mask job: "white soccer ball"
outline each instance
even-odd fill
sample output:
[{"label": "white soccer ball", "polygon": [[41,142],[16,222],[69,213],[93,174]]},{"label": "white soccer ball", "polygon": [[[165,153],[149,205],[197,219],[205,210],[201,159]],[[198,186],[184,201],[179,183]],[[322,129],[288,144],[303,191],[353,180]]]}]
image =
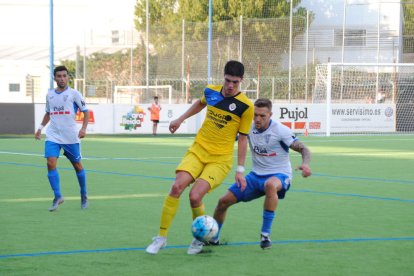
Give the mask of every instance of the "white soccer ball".
[{"label": "white soccer ball", "polygon": [[192,225],[192,231],[193,237],[200,241],[204,242],[208,242],[210,241],[217,235],[219,228],[217,223],[213,217],[205,215],[197,217],[193,222]]}]

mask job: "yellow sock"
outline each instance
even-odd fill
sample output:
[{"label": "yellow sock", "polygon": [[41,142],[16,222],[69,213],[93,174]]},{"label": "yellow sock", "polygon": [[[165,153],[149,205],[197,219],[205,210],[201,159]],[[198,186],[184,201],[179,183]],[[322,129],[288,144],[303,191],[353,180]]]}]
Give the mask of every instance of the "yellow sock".
[{"label": "yellow sock", "polygon": [[203,204],[198,207],[194,208],[192,208],[192,211],[193,221],[196,217],[201,216],[205,214],[205,209],[204,204]]},{"label": "yellow sock", "polygon": [[180,199],[178,198],[172,197],[168,195],[165,199],[162,210],[160,225],[159,236],[167,237],[168,231],[171,225],[176,213],[179,206]]}]

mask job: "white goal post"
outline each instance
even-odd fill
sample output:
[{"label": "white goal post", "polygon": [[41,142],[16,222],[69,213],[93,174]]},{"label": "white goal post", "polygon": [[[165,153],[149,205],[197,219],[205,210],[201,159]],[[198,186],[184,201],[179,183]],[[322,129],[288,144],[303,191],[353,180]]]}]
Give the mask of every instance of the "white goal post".
[{"label": "white goal post", "polygon": [[414,132],[414,63],[328,63],[317,65],[316,70],[315,85],[312,95],[312,103],[326,105],[326,134],[328,137],[332,133],[361,134],[386,133],[397,133]]},{"label": "white goal post", "polygon": [[159,103],[165,103],[172,104],[172,85],[152,85],[148,86],[144,85],[137,86],[114,86],[114,104],[146,104],[151,103],[154,96],[159,96]]}]

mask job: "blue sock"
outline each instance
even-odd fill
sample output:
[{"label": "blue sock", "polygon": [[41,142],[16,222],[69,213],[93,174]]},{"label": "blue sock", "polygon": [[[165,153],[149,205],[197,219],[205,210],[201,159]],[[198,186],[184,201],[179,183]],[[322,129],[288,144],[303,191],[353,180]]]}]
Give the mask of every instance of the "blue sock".
[{"label": "blue sock", "polygon": [[52,170],[48,171],[48,177],[50,185],[54,193],[55,198],[59,198],[62,196],[60,190],[60,178],[57,169]]},{"label": "blue sock", "polygon": [[86,174],[84,169],[82,169],[82,170],[76,173],[78,180],[80,188],[80,191],[81,195],[85,195],[87,194],[86,187]]},{"label": "blue sock", "polygon": [[275,217],[275,212],[273,211],[263,210],[263,216],[262,233],[270,235],[271,233],[271,231],[272,223]]}]

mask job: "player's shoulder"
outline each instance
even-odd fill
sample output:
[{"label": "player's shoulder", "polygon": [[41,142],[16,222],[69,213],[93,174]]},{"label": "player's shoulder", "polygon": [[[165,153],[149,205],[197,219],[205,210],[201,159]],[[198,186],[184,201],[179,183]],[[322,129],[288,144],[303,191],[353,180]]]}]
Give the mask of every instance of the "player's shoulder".
[{"label": "player's shoulder", "polygon": [[221,85],[214,85],[210,84],[206,86],[204,90],[204,92],[215,92],[220,93],[223,86]]},{"label": "player's shoulder", "polygon": [[293,133],[291,129],[287,126],[278,121],[272,120],[271,123],[270,127],[272,130],[272,131],[280,133]]},{"label": "player's shoulder", "polygon": [[254,104],[253,103],[247,96],[244,92],[241,92],[234,97],[239,101],[244,103],[248,106],[252,108],[253,108]]},{"label": "player's shoulder", "polygon": [[78,94],[82,95],[81,92],[73,88],[69,87],[68,87],[67,91],[70,93],[74,94]]}]

